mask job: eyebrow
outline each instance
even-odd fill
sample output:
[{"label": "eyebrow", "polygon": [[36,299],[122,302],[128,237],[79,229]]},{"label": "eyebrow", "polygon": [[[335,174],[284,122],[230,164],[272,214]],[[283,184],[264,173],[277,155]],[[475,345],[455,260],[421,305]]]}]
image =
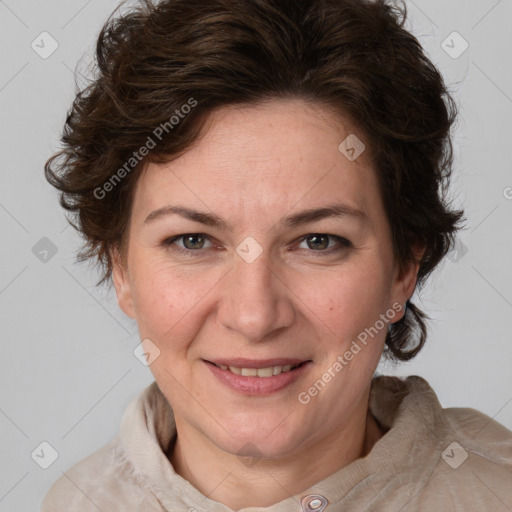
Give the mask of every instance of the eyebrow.
[{"label": "eyebrow", "polygon": [[220,227],[224,229],[229,229],[229,224],[216,215],[198,211],[188,208],[180,206],[173,206],[169,205],[153,211],[145,219],[144,224],[147,224],[165,216],[172,215],[179,215],[189,220],[201,223],[210,226]]},{"label": "eyebrow", "polygon": [[[287,227],[293,228],[298,226],[327,218],[338,217],[338,218],[347,217],[362,220],[368,220],[366,213],[361,210],[340,203],[337,203],[326,206],[302,211],[287,217],[279,223]],[[171,215],[179,215],[189,220],[204,224],[208,226],[217,227],[228,230],[230,229],[230,225],[217,215],[210,213],[202,212],[182,206],[175,206],[169,205],[153,211],[145,219],[144,224],[150,223],[158,219]]]}]

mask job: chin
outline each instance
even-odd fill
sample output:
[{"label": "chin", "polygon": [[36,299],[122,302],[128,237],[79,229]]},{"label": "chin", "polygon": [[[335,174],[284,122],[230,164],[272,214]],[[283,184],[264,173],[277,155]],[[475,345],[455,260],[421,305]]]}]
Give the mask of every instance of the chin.
[{"label": "chin", "polygon": [[279,458],[293,451],[300,443],[298,439],[301,435],[288,423],[281,417],[276,416],[276,420],[274,420],[263,423],[269,426],[262,426],[261,419],[259,428],[249,424],[247,428],[242,429],[225,425],[227,431],[218,432],[219,436],[216,443],[219,448],[225,451],[241,457],[264,458]]}]

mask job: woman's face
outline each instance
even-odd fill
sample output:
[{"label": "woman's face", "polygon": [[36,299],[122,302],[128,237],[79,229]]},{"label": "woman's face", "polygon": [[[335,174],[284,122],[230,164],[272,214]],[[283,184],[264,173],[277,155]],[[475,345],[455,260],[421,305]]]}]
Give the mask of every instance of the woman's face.
[{"label": "woman's face", "polygon": [[[114,279],[120,307],[138,322],[141,340],[154,361],[149,365],[159,386],[173,408],[179,429],[193,431],[227,453],[256,452],[271,458],[296,453],[350,427],[353,416],[366,410],[370,382],[381,355],[389,323],[403,317],[403,305],[413,292],[417,269],[414,265],[400,273],[394,261],[390,231],[368,149],[359,156],[351,150],[354,138],[349,139],[348,150],[338,147],[352,133],[364,142],[362,133],[324,107],[299,100],[276,100],[253,106],[222,108],[213,114],[202,138],[186,154],[168,164],[149,164],[136,186],[130,222],[126,266],[115,264]],[[281,373],[284,368],[300,363],[300,367]]]}]

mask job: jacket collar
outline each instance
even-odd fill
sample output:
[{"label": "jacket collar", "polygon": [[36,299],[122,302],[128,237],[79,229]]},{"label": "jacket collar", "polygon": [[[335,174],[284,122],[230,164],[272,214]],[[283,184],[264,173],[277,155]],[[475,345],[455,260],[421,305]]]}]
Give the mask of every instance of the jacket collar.
[{"label": "jacket collar", "polygon": [[[351,491],[370,478],[376,494],[385,487],[390,474],[401,475],[408,481],[414,481],[420,472],[429,470],[429,460],[438,460],[434,449],[442,437],[442,432],[447,429],[441,406],[434,392],[425,380],[417,376],[411,376],[404,380],[389,376],[375,376],[372,381],[369,405],[370,411],[384,429],[388,431],[376,443],[366,456],[357,460],[301,493],[268,507],[250,507],[242,509],[238,512],[321,512],[330,505],[349,498]],[[121,428],[121,441],[125,451],[124,456],[131,465],[134,472],[167,511],[186,510],[193,512],[233,512],[230,508],[206,497],[189,482],[176,473],[165,454],[176,436],[176,428],[172,409],[154,381],[128,407],[123,417]],[[422,460],[425,464],[418,465],[417,460]]]}]

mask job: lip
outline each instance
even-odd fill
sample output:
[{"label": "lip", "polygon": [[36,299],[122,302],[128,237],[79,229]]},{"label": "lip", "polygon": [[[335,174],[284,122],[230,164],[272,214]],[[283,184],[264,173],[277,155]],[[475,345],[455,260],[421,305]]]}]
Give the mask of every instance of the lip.
[{"label": "lip", "polygon": [[307,359],[289,358],[282,358],[264,359],[258,360],[242,358],[234,358],[232,359],[224,359],[206,360],[209,362],[219,365],[233,366],[240,368],[264,368],[272,366],[296,365],[308,361]]},{"label": "lip", "polygon": [[[243,362],[243,366],[238,367],[253,368],[257,368],[281,365],[274,361],[283,361],[287,364],[303,364],[297,368],[281,374],[269,377],[244,376],[235,374],[228,370],[224,370],[216,366],[213,362],[204,360],[204,363],[218,380],[223,384],[237,393],[249,396],[260,396],[269,395],[277,392],[289,386],[296,381],[308,371],[312,361],[307,359],[307,361],[294,359],[276,359],[255,361],[235,359],[237,360],[226,360],[231,363],[237,362],[226,366],[236,366]],[[253,366],[244,366],[249,362],[253,362]],[[217,364],[227,364],[223,362]]]}]

